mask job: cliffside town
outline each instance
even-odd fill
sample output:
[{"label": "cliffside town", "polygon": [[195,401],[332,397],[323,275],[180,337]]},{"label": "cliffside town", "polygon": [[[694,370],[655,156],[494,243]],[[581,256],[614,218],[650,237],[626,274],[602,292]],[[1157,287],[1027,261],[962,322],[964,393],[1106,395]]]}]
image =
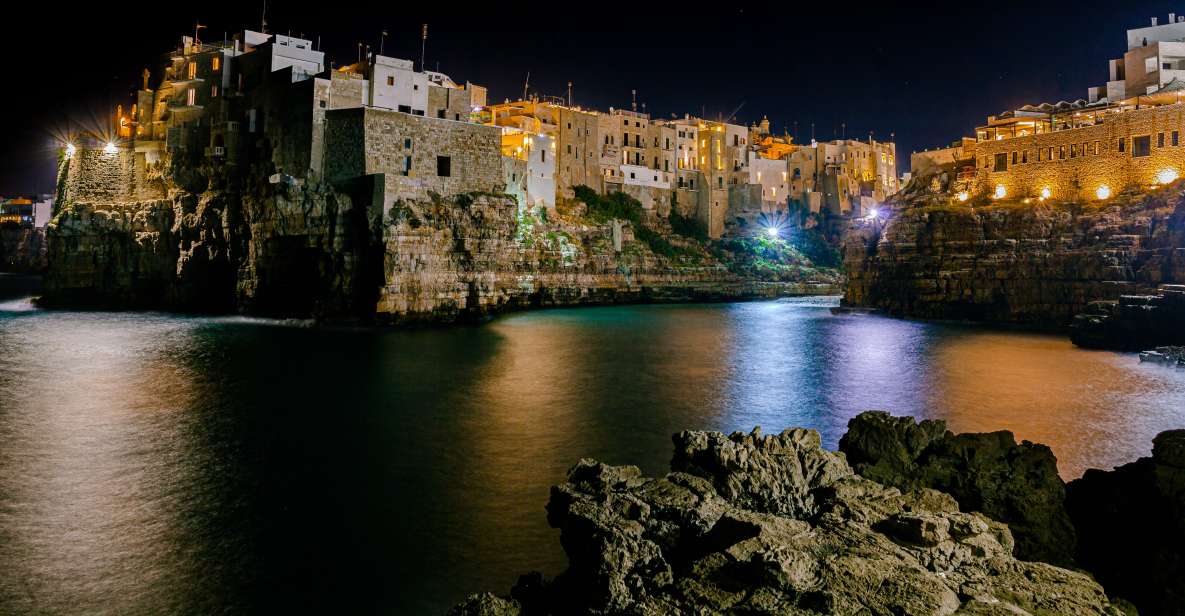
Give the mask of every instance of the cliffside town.
[{"label": "cliffside town", "polygon": [[488,106],[486,89],[376,53],[355,64],[330,69],[309,40],[247,31],[231,40],[211,45],[186,36],[157,72],[146,70],[134,103],[117,109],[112,134],[76,134],[63,144],[54,217],[47,230],[48,267],[41,304],[49,306],[146,307],[392,321],[446,320],[527,305],[738,298],[837,292],[842,282],[833,250],[814,250],[826,233],[896,190],[893,144],[847,141],[798,147],[788,136],[771,135],[768,122],[748,127],[694,118],[659,120],[635,111],[598,112],[539,98]]},{"label": "cliffside town", "polygon": [[[975,134],[945,149],[913,154],[911,180],[883,209],[888,216],[863,224],[846,238],[845,261],[850,280],[844,302],[908,316],[981,320],[1065,328],[1072,323],[1095,332],[1075,339],[1084,344],[1122,348],[1174,332],[1156,325],[1176,320],[1176,289],[1162,286],[1185,282],[1185,200],[1180,176],[1185,169],[1185,107],[1180,100],[1185,87],[1174,62],[1185,35],[1185,20],[1171,15],[1168,23],[1129,31],[1126,58],[1111,62],[1111,80],[1106,88],[1091,88],[1088,100],[1027,106],[992,117]],[[1154,321],[1137,316],[1109,334],[1119,315],[1154,312],[1122,306],[1164,306]],[[1168,292],[1168,300],[1152,300]]]}]

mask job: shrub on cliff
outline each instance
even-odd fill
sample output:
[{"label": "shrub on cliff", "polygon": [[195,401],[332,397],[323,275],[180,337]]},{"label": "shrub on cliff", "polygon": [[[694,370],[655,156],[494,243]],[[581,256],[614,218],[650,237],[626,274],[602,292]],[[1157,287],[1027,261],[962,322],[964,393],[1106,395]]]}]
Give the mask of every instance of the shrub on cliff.
[{"label": "shrub on cliff", "polygon": [[588,186],[581,185],[574,187],[575,198],[587,205],[587,216],[595,222],[602,223],[615,219],[625,220],[635,223],[640,221],[642,208],[641,203],[622,192],[615,192],[604,195],[600,195]]}]

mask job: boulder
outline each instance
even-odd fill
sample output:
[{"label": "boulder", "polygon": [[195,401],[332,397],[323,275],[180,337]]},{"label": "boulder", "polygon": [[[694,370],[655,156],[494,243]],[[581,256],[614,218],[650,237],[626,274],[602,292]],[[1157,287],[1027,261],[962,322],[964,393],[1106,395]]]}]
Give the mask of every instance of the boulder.
[{"label": "boulder", "polygon": [[1111,594],[1129,600],[1144,614],[1185,614],[1185,465],[1185,430],[1161,432],[1154,440],[1152,456],[1106,471],[1090,469],[1081,478],[1068,483],[1067,509],[1078,531],[1077,561],[1092,572]]},{"label": "boulder", "polygon": [[567,482],[553,488],[547,509],[549,524],[559,529],[569,568],[550,581],[537,574],[524,576],[508,596],[474,595],[453,609],[453,614],[668,614],[752,613],[797,615],[846,614],[1050,614],[1121,615],[1090,576],[1043,563],[1024,562],[1012,556],[1013,540],[1008,527],[977,512],[963,512],[952,497],[926,488],[902,490],[856,475],[841,454],[822,450],[817,432],[789,429],[778,435],[683,432],[674,436],[673,472],[661,478],[645,478],[636,467],[607,465],[584,459],[570,470]]},{"label": "boulder", "polygon": [[942,421],[924,420],[919,423],[908,417],[893,417],[886,413],[870,411],[853,418],[839,445],[855,472],[869,479],[904,490],[930,488],[951,494],[963,510],[981,512],[991,518],[1008,524],[1016,541],[1016,556],[1021,559],[1068,566],[1073,563],[1075,531],[1065,510],[1065,484],[1057,473],[1056,459],[1048,447],[1027,442],[1017,443],[1012,433],[1004,431],[982,434],[952,434]]}]

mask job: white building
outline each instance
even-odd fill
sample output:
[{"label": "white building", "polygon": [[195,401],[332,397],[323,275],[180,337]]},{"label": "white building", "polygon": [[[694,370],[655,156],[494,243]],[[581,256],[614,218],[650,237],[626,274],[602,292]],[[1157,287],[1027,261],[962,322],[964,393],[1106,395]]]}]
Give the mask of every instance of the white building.
[{"label": "white building", "polygon": [[292,78],[295,83],[324,72],[324,53],[313,49],[312,41],[295,37],[268,34],[247,30],[244,34],[244,42],[248,49],[268,45],[270,54],[270,70],[273,72],[292,67]]},{"label": "white building", "polygon": [[376,54],[370,65],[369,83],[363,97],[369,106],[409,113],[416,115],[425,115],[428,105],[429,86],[431,82],[430,74],[415,72],[413,61],[383,56]]}]

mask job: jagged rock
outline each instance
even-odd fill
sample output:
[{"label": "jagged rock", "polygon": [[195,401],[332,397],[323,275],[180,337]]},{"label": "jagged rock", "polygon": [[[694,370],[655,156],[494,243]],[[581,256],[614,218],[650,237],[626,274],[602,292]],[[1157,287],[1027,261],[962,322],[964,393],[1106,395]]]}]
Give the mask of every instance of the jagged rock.
[{"label": "jagged rock", "polygon": [[1006,431],[983,434],[951,434],[942,421],[926,420],[916,423],[911,417],[893,417],[883,412],[865,412],[852,419],[838,446],[857,473],[869,479],[906,490],[927,487],[951,494],[964,510],[979,511],[994,519],[1008,523],[1016,540],[1016,554],[1018,558],[1067,566],[1073,563],[1075,533],[1065,509],[1065,484],[1057,473],[1056,459],[1047,446],[1026,442],[1017,444],[1012,434]]},{"label": "jagged rock", "polygon": [[1081,478],[1068,483],[1067,508],[1079,535],[1077,561],[1092,572],[1111,594],[1129,600],[1144,614],[1185,614],[1185,429],[1162,432],[1153,441],[1152,456],[1106,471],[1090,469]]},{"label": "jagged rock", "polygon": [[561,531],[561,542],[569,558],[569,568],[551,581],[526,575],[505,599],[476,594],[452,610],[453,614],[665,614],[762,613],[800,616],[828,614],[1121,614],[1109,602],[1101,587],[1086,574],[1014,559],[1009,528],[979,513],[962,513],[952,497],[926,488],[904,492],[856,475],[841,454],[825,451],[813,430],[788,430],[777,436],[684,432],[675,436],[674,472],[657,479],[643,477],[636,467],[615,467],[584,459],[571,469],[567,483],[553,488],[548,508],[549,523]]}]

